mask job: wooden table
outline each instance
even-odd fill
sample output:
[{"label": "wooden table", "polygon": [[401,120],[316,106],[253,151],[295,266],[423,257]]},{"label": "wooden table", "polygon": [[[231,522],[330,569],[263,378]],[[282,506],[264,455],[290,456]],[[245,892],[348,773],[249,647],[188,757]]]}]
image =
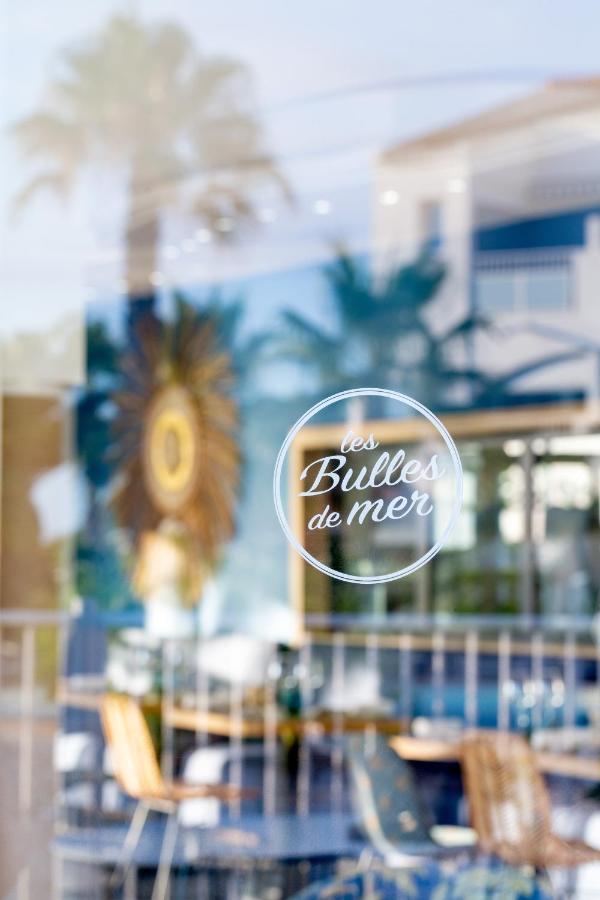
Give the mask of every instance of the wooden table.
[{"label": "wooden table", "polygon": [[176,729],[203,732],[217,736],[263,739],[271,727],[277,735],[331,734],[337,731],[350,732],[360,732],[370,727],[387,735],[397,735],[403,726],[403,721],[399,718],[356,713],[352,714],[346,713],[320,712],[312,716],[301,716],[293,717],[277,714],[270,725],[262,711],[250,712],[246,710],[241,720],[236,720],[228,711],[202,710],[175,706],[164,708],[164,722]]},{"label": "wooden table", "polygon": [[[410,761],[433,762],[460,762],[460,741],[423,738],[418,738],[402,735],[397,735],[390,740],[391,747],[402,757]],[[544,752],[535,752],[538,767],[543,773],[600,782],[600,760],[571,754]]]},{"label": "wooden table", "polygon": [[[390,744],[401,757],[413,762],[460,762],[460,742],[456,740],[421,738],[400,734],[405,723],[397,718],[343,713],[321,712],[312,717],[291,717],[278,715],[271,726],[277,735],[308,735],[331,734],[338,730],[345,732],[359,732],[371,728],[390,737]],[[221,737],[238,737],[248,739],[264,739],[269,729],[264,715],[248,713],[237,723],[229,712],[214,710],[204,711],[174,706],[164,709],[165,722],[172,727],[183,730],[202,732]],[[535,755],[540,771],[549,774],[600,782],[600,759],[571,754],[537,751]],[[70,690],[64,680],[59,686],[57,698],[60,703],[84,709],[99,710],[102,693]]]},{"label": "wooden table", "polygon": [[[228,710],[200,710],[186,707],[162,706],[165,724],[177,729],[201,732],[221,737],[239,737],[249,739],[263,739],[269,728],[263,710],[250,711],[246,710],[241,721],[237,722]],[[360,732],[370,727],[387,735],[397,735],[404,727],[403,719],[365,713],[359,714],[320,712],[310,717],[276,715],[272,724],[277,735],[333,733],[338,729],[345,732]],[[91,691],[72,689],[64,679],[58,684],[57,699],[60,704],[81,709],[99,711],[103,695],[102,691]],[[156,701],[149,704],[144,703],[144,710],[160,711],[160,703]]]}]

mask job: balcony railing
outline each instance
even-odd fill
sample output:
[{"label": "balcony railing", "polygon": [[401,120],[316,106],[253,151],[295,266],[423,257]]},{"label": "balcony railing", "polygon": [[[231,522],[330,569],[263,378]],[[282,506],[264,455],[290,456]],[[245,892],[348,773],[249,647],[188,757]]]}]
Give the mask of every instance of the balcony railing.
[{"label": "balcony railing", "polygon": [[501,251],[478,251],[473,256],[473,278],[476,307],[482,312],[492,314],[527,312],[559,311],[568,309],[572,302],[573,283],[572,266],[574,247],[562,247]]},{"label": "balcony railing", "polygon": [[[299,813],[311,811],[311,742],[329,741],[332,767],[330,807],[340,809],[343,793],[343,738],[347,731],[382,730],[390,735],[410,732],[415,723],[423,734],[457,736],[464,727],[481,727],[538,732],[548,728],[571,729],[585,721],[600,729],[594,710],[600,707],[600,649],[590,619],[580,621],[473,617],[443,621],[429,617],[403,616],[392,623],[399,631],[379,633],[308,632],[301,646],[283,661],[274,653],[268,665],[260,701],[234,683],[229,685],[205,672],[199,676],[204,652],[202,641],[187,647],[177,643],[165,655],[164,691],[164,748],[172,766],[173,729],[193,731],[200,747],[214,735],[230,739],[232,770],[243,783],[242,738],[263,740],[265,767],[263,811],[274,811],[278,792],[275,748],[278,736],[283,734],[301,736],[296,802]],[[600,779],[600,768],[595,760],[582,758],[576,766],[580,775]],[[562,760],[548,760],[548,771],[565,772]],[[286,696],[293,711],[286,710]]]}]

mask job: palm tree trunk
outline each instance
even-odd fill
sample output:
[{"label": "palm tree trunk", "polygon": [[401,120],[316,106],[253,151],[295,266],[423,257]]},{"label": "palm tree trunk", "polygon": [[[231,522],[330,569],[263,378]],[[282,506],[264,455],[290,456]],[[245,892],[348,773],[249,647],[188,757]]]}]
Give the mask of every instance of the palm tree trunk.
[{"label": "palm tree trunk", "polygon": [[128,303],[127,317],[130,327],[140,316],[153,313],[155,305],[155,287],[153,275],[157,272],[157,267],[160,233],[160,217],[158,207],[149,201],[146,186],[147,182],[134,170],[130,186],[127,219],[125,232],[126,250],[126,269],[125,273]]}]

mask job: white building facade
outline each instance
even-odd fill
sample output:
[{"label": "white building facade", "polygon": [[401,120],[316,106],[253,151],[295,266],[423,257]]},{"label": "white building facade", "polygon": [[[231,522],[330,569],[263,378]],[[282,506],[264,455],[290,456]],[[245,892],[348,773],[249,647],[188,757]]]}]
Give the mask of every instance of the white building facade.
[{"label": "white building facade", "polygon": [[442,327],[472,312],[487,318],[492,326],[473,340],[470,363],[478,369],[498,375],[524,367],[538,359],[561,356],[554,364],[523,373],[510,384],[513,392],[597,398],[600,391],[600,81],[555,83],[525,98],[387,150],[380,158],[375,179],[374,228],[375,256],[379,270],[413,257],[426,242],[435,246],[448,265],[448,273],[432,312]]}]

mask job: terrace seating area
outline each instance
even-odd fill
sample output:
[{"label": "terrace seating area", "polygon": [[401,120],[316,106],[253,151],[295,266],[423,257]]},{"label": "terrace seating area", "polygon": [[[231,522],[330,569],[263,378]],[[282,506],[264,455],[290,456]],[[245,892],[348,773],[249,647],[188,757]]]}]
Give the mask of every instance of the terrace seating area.
[{"label": "terrace seating area", "polygon": [[[203,642],[172,641],[163,646],[160,701],[109,691],[106,681],[92,673],[62,677],[59,691],[63,728],[56,738],[55,759],[59,777],[57,829],[51,846],[62,897],[76,897],[81,880],[116,897],[195,896],[204,889],[211,896],[319,896],[333,886],[353,885],[385,891],[404,883],[420,897],[453,896],[462,884],[516,885],[522,896],[552,897],[566,885],[592,884],[600,869],[600,816],[586,796],[599,779],[595,645],[583,633],[566,635],[537,628],[483,636],[472,621],[468,634],[454,630],[427,632],[434,623],[423,623],[397,637],[309,634],[301,646],[282,655],[271,646],[263,683],[199,671],[193,661],[203,659]],[[432,685],[426,671],[444,673]],[[371,685],[352,690],[371,674]]]}]

